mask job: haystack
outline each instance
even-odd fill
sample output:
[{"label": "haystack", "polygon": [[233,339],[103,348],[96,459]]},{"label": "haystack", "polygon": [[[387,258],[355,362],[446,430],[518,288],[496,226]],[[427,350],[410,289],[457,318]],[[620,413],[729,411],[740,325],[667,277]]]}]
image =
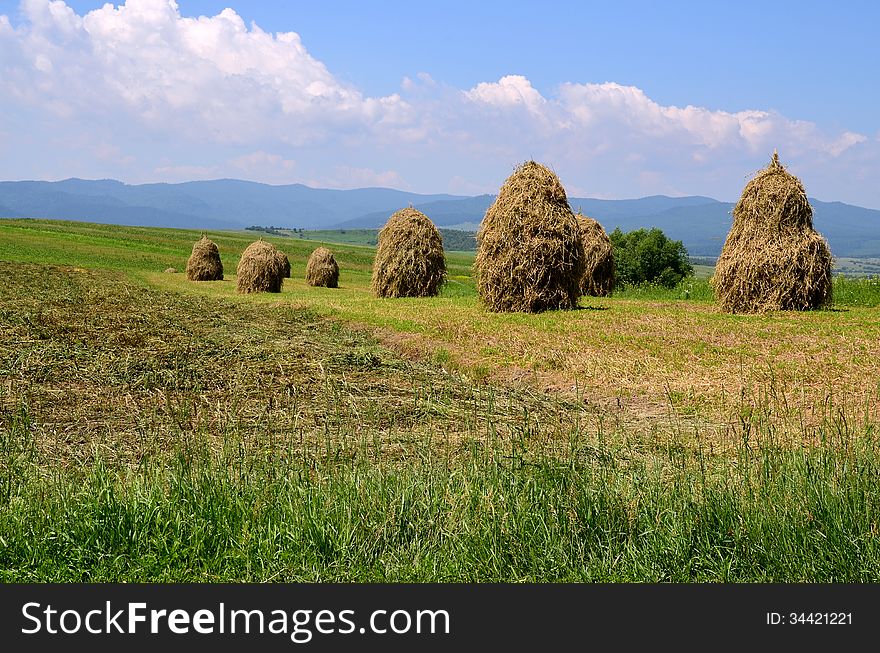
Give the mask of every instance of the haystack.
[{"label": "haystack", "polygon": [[175,274],[177,273],[177,269],[173,267],[169,267],[164,270],[164,273],[171,274]]},{"label": "haystack", "polygon": [[518,167],[505,182],[492,206],[488,209],[476,235],[477,255],[474,265],[480,298],[490,311],[503,312],[519,311],[538,312],[550,309],[568,309],[576,307],[584,268],[584,249],[577,220],[569,207],[565,191],[556,175],[545,167],[533,161],[527,161]]},{"label": "haystack", "polygon": [[578,213],[576,216],[584,248],[585,259],[585,268],[580,283],[580,295],[599,296],[609,296],[613,290],[615,279],[615,269],[612,242],[599,222],[592,218]]},{"label": "haystack", "polygon": [[287,255],[283,252],[279,250],[276,250],[279,261],[282,271],[282,278],[290,278],[291,274],[291,267],[289,259]]},{"label": "haystack", "polygon": [[770,165],[747,184],[733,212],[733,222],[711,280],[716,297],[724,311],[734,313],[749,313],[773,310],[809,310],[830,304],[832,296],[832,256],[825,240],[812,226],[812,210],[802,183],[780,164],[778,155],[775,151]]},{"label": "haystack", "polygon": [[186,269],[187,279],[191,281],[210,281],[223,280],[223,268],[217,245],[203,235],[202,238],[194,244],[191,255],[187,263]]},{"label": "haystack", "polygon": [[243,294],[259,292],[280,292],[283,281],[283,266],[275,246],[265,241],[259,240],[250,244],[242,254],[237,269],[237,291]]},{"label": "haystack", "polygon": [[309,285],[333,288],[338,288],[339,268],[331,251],[324,247],[319,247],[313,251],[308,260],[306,268],[306,280]]},{"label": "haystack", "polygon": [[438,295],[446,277],[446,266],[442,238],[436,227],[425,214],[410,207],[395,212],[379,232],[371,285],[373,292],[379,297],[428,297]]}]

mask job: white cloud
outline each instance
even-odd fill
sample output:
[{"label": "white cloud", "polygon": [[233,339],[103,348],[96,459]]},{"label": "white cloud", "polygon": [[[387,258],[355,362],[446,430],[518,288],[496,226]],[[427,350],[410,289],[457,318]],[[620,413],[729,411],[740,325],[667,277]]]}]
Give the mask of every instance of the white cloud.
[{"label": "white cloud", "polygon": [[533,87],[528,79],[520,75],[508,75],[493,83],[483,82],[465,93],[466,97],[472,101],[502,108],[521,106],[535,113],[540,113],[546,103],[545,98]]},{"label": "white cloud", "polygon": [[[512,74],[465,89],[454,88],[424,72],[402,79],[400,93],[374,98],[338,78],[309,53],[297,32],[268,33],[227,8],[213,17],[184,17],[174,0],[130,0],[119,6],[109,4],[80,16],[62,1],[24,0],[20,26],[0,15],[0,113],[5,137],[0,141],[0,178],[129,175],[130,180],[203,178],[233,176],[273,183],[301,181],[334,187],[381,186],[407,187],[424,192],[497,188],[515,164],[530,157],[549,163],[576,192],[597,196],[626,197],[663,192],[701,193],[728,199],[737,196],[745,175],[763,165],[776,147],[786,162],[805,171],[823,171],[827,179],[844,179],[844,171],[880,175],[880,140],[851,131],[833,130],[761,107],[735,112],[689,105],[683,107],[660,104],[637,87],[612,83],[564,83],[543,95],[526,76]],[[871,185],[853,183],[841,199],[880,206],[880,192]]]},{"label": "white cloud", "polygon": [[[190,139],[243,144],[274,137],[293,144],[320,141],[336,130],[364,128],[382,119],[385,113],[393,114],[400,97],[366,98],[356,89],[338,81],[322,63],[311,57],[295,32],[269,34],[253,24],[249,29],[235,11],[227,8],[214,17],[184,18],[173,0],[131,0],[117,7],[108,3],[80,18],[61,1],[27,0],[21,6],[26,23],[15,31],[6,20],[0,28],[0,49],[10,60],[2,87],[33,107],[55,104],[67,118],[90,111],[90,107],[108,105],[112,111],[120,111],[147,128],[162,132],[170,131]],[[44,79],[34,88],[33,68],[43,73]]]},{"label": "white cloud", "polygon": [[154,172],[161,180],[170,182],[181,181],[214,179],[220,177],[218,166],[177,165],[163,165],[155,168]]},{"label": "white cloud", "polygon": [[297,165],[295,160],[285,158],[281,155],[260,150],[233,158],[228,163],[229,176],[250,180],[272,183],[294,183],[298,181],[297,172]]},{"label": "white cloud", "polygon": [[376,171],[370,168],[345,166],[335,166],[332,173],[327,176],[309,180],[309,185],[317,187],[323,187],[341,189],[347,189],[371,187],[386,187],[407,190],[409,185],[398,171],[392,170]]},{"label": "white cloud", "polygon": [[827,145],[825,149],[833,156],[836,157],[840,155],[850,147],[867,141],[867,137],[861,134],[850,132],[846,132],[831,143]]}]

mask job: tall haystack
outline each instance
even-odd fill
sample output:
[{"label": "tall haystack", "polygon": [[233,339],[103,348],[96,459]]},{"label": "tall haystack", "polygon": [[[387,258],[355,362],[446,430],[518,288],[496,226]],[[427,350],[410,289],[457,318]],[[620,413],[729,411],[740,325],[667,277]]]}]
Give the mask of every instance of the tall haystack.
[{"label": "tall haystack", "polygon": [[243,294],[261,292],[280,292],[283,281],[283,266],[275,246],[265,241],[259,240],[250,244],[242,253],[237,269],[237,291]]},{"label": "tall haystack", "polygon": [[832,296],[832,256],[825,240],[812,226],[812,210],[802,183],[780,164],[778,155],[775,151],[770,165],[755,176],[746,186],[733,212],[733,222],[711,280],[716,297],[724,311],[734,313],[749,313],[773,310],[809,310],[830,304]]},{"label": "tall haystack", "polygon": [[569,207],[565,191],[556,175],[545,167],[533,161],[527,161],[518,167],[502,186],[494,203],[487,211],[476,236],[477,254],[474,266],[480,298],[489,310],[497,312],[538,312],[550,309],[570,309],[576,307],[585,264],[584,248],[577,220]]},{"label": "tall haystack", "polygon": [[193,245],[191,256],[188,260],[186,268],[187,279],[191,281],[210,281],[223,280],[223,268],[217,245],[203,235],[202,238]]},{"label": "tall haystack", "polygon": [[324,247],[319,247],[312,252],[307,262],[306,271],[306,280],[309,285],[332,288],[338,288],[339,268],[331,251]]},{"label": "tall haystack", "polygon": [[290,278],[291,274],[291,267],[288,256],[280,250],[276,250],[279,261],[282,271],[282,278]]},{"label": "tall haystack", "polygon": [[599,222],[592,218],[578,213],[576,216],[584,248],[585,258],[585,268],[580,283],[580,294],[592,296],[609,296],[613,290],[615,279],[615,268],[612,243],[606,232]]},{"label": "tall haystack", "polygon": [[446,266],[442,238],[437,228],[426,215],[411,207],[402,209],[394,213],[379,232],[371,284],[372,291],[379,297],[428,297],[438,295],[446,277]]}]

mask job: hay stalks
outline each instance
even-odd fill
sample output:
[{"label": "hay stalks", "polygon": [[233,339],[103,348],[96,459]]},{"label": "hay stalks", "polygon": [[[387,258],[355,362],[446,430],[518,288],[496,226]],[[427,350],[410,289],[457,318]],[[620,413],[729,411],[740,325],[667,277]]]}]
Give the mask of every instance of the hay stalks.
[{"label": "hay stalks", "polygon": [[578,213],[576,216],[584,247],[585,261],[584,271],[580,284],[580,296],[609,296],[613,290],[615,281],[615,267],[612,242],[599,222],[592,218]]},{"label": "hay stalks", "polygon": [[446,277],[446,265],[441,234],[427,216],[411,207],[396,211],[379,232],[370,289],[379,297],[429,297],[438,295]]},{"label": "hay stalks", "polygon": [[310,286],[334,288],[338,288],[339,271],[339,267],[331,251],[324,247],[318,247],[313,251],[308,260],[306,268],[306,281]]},{"label": "hay stalks", "polygon": [[204,235],[193,246],[191,255],[187,262],[186,271],[187,279],[191,281],[214,281],[223,279],[223,268],[217,245]]},{"label": "hay stalks", "polygon": [[237,291],[242,294],[261,292],[280,292],[283,282],[283,265],[274,245],[261,239],[250,244],[242,254],[237,269]]},{"label": "hay stalks", "polygon": [[286,279],[291,277],[291,265],[288,257],[285,253],[280,250],[275,250],[277,251],[277,255],[281,269],[282,277]]},{"label": "hay stalks", "polygon": [[553,309],[570,309],[576,307],[584,268],[584,249],[577,221],[569,206],[565,191],[556,175],[545,167],[533,161],[527,161],[518,167],[502,186],[494,203],[487,211],[476,236],[478,253],[474,265],[479,296],[489,310],[497,312],[519,311],[536,312]]},{"label": "hay stalks", "polygon": [[747,184],[733,212],[733,223],[710,281],[722,310],[733,313],[751,313],[775,310],[807,310],[829,305],[832,298],[832,255],[824,238],[813,228],[812,211],[804,188],[800,180],[788,173],[779,161],[778,155],[775,151],[770,165]]}]

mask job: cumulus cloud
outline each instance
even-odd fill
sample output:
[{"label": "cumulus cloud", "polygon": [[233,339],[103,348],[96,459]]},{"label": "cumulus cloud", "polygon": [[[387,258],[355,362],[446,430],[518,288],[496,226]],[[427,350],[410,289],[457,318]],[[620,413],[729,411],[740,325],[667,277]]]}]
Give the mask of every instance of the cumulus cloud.
[{"label": "cumulus cloud", "polygon": [[[0,151],[28,153],[15,159],[0,156],[0,177],[123,176],[135,181],[233,176],[275,183],[305,182],[342,188],[372,185],[406,187],[425,192],[452,189],[462,192],[497,188],[515,164],[529,157],[545,161],[578,193],[607,197],[660,193],[702,193],[731,199],[741,187],[744,176],[766,161],[775,147],[796,170],[833,171],[829,179],[853,169],[878,171],[878,140],[852,131],[829,129],[761,107],[735,112],[706,107],[661,105],[637,87],[612,83],[565,82],[543,93],[524,75],[512,74],[456,89],[424,72],[402,79],[400,93],[375,98],[342,81],[309,53],[298,32],[269,33],[227,8],[213,17],[185,17],[174,0],[130,0],[118,6],[109,4],[81,16],[60,0],[23,0],[19,25],[0,15]],[[877,190],[853,186],[861,196],[848,199],[880,206]]]},{"label": "cumulus cloud", "polygon": [[363,128],[394,114],[400,97],[370,98],[338,80],[306,50],[297,32],[270,34],[253,24],[250,29],[233,9],[226,9],[214,17],[184,18],[174,0],[130,0],[119,7],[107,4],[80,17],[61,0],[25,0],[20,7],[26,22],[16,30],[6,20],[0,30],[0,48],[8,61],[3,89],[33,107],[51,107],[64,119],[96,110],[122,111],[143,126],[161,132],[173,131],[188,138],[234,143],[248,143],[272,137],[294,144],[318,141],[341,130]]},{"label": "cumulus cloud", "polygon": [[534,113],[540,114],[547,102],[537,90],[533,88],[529,80],[522,75],[508,75],[493,83],[485,82],[480,83],[465,94],[472,101],[502,108],[521,106]]}]

